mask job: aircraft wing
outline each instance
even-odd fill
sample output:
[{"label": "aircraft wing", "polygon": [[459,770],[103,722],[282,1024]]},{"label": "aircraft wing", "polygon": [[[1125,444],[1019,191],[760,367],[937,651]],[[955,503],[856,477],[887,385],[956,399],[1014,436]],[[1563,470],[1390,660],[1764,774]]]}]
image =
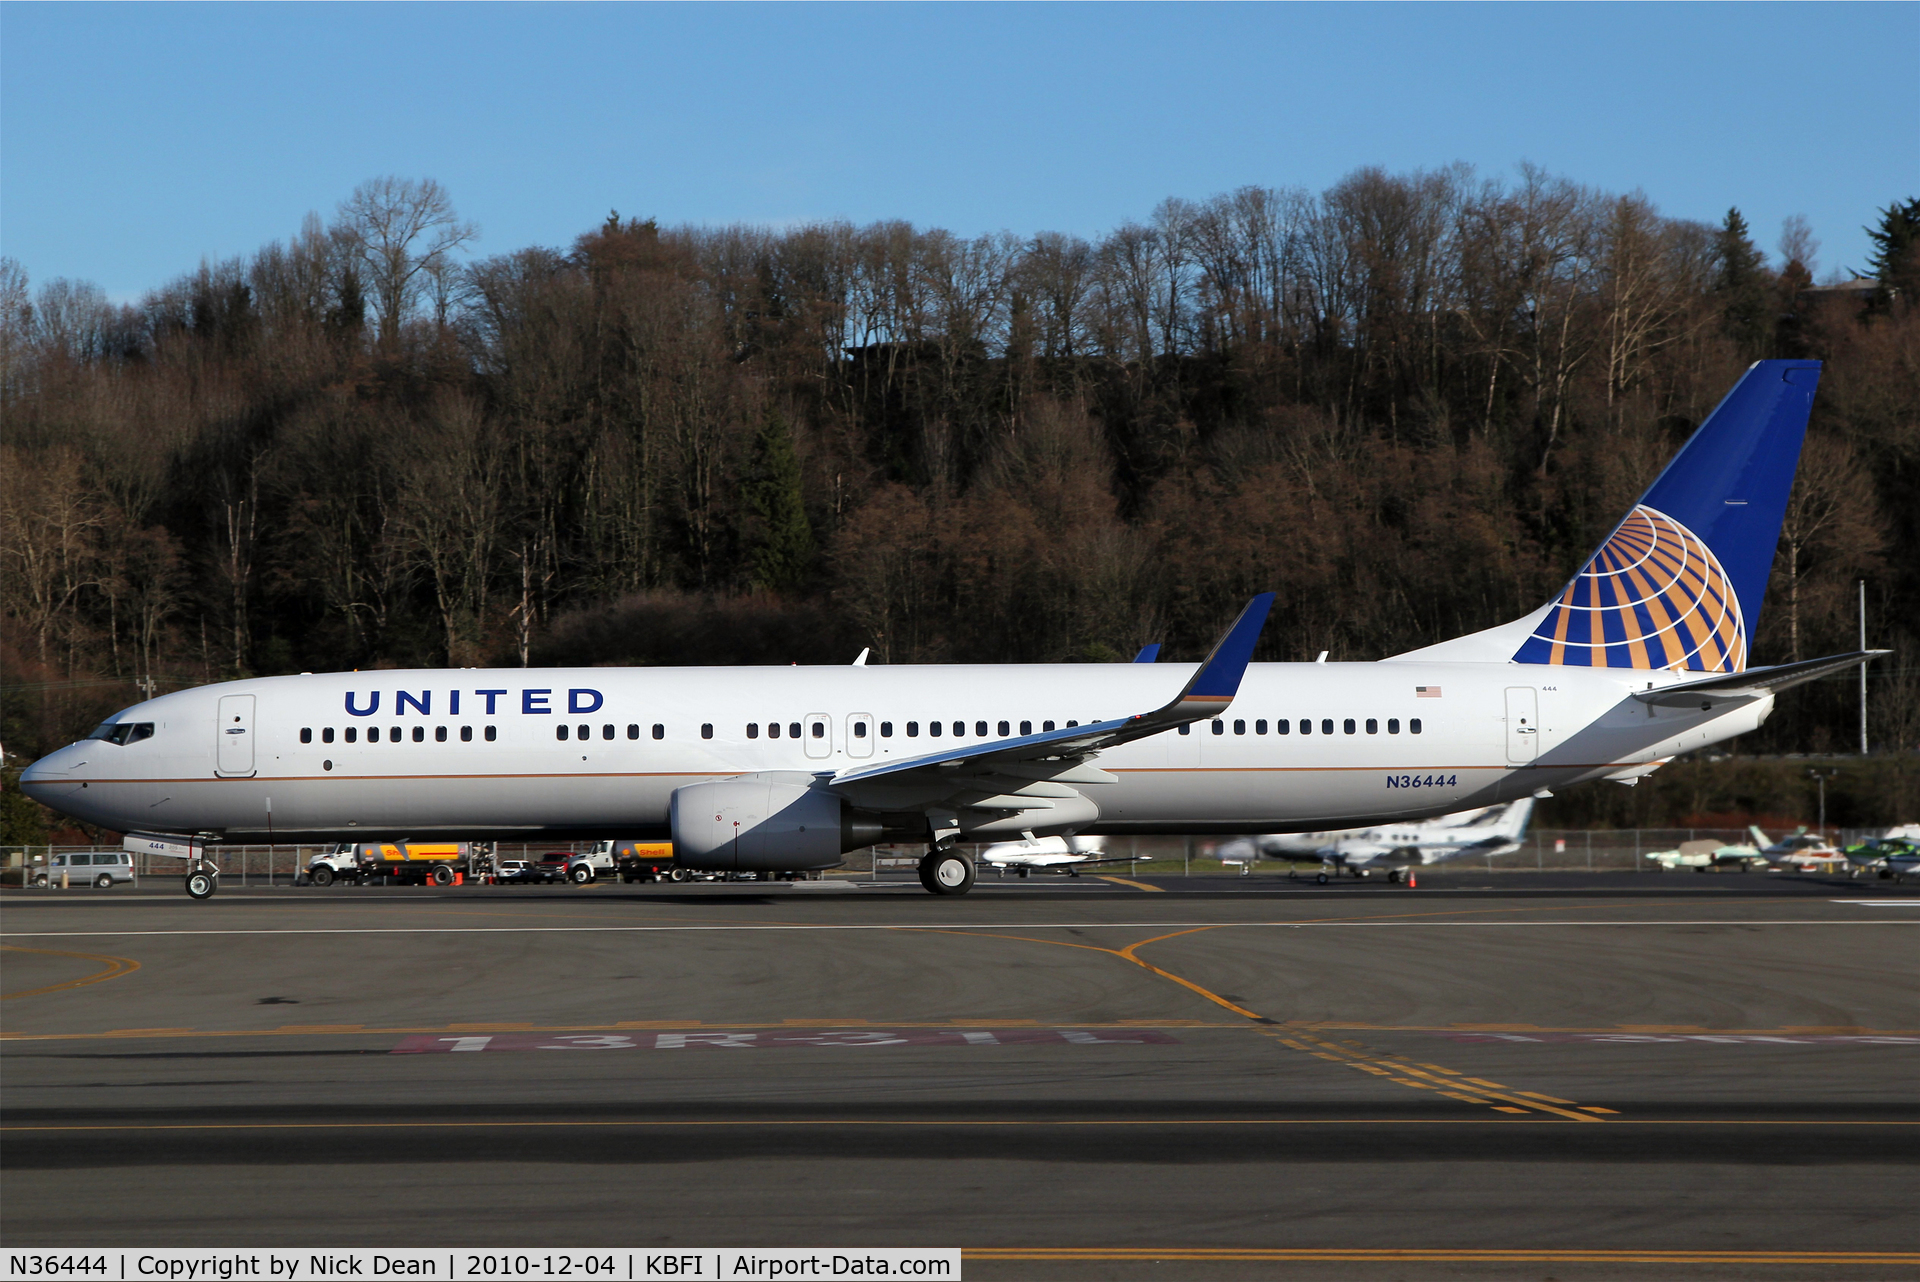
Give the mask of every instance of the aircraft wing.
[{"label": "aircraft wing", "polygon": [[1656,706],[1692,708],[1759,698],[1868,662],[1892,651],[1880,649],[1859,651],[1787,664],[1757,668],[1633,693],[1633,699]]},{"label": "aircraft wing", "polygon": [[1025,809],[1048,796],[1078,796],[1063,785],[1113,782],[1115,777],[1083,763],[1101,750],[1218,715],[1232,704],[1275,596],[1265,592],[1252,599],[1187,684],[1169,703],[1145,713],[1037,734],[964,745],[931,754],[851,768],[829,776],[827,786],[859,804],[886,809],[908,809],[935,804],[965,794],[1023,791],[1024,797],[988,797],[987,809],[993,800],[1007,800],[1006,809]]}]

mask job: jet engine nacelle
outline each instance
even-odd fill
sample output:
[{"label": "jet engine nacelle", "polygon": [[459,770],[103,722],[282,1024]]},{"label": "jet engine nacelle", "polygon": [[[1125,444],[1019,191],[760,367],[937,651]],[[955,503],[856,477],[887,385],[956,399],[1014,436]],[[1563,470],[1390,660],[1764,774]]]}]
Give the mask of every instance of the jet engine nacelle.
[{"label": "jet engine nacelle", "polygon": [[839,796],[790,777],[751,776],[689,785],[675,790],[670,798],[670,821],[676,864],[687,868],[717,871],[800,871],[838,866],[845,851],[872,844],[881,838],[881,823],[852,810]]}]

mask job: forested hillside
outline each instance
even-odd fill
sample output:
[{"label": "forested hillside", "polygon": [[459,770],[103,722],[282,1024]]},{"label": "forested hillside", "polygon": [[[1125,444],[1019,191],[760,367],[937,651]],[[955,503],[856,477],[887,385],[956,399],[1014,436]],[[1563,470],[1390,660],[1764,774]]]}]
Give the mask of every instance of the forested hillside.
[{"label": "forested hillside", "polygon": [[[435,183],[384,178],[249,259],[206,264],[132,306],[111,305],[95,287],[0,266],[5,742],[10,759],[46,750],[150,689],[249,674],[399,665],[846,662],[868,645],[876,662],[1114,660],[1153,640],[1189,660],[1256,590],[1280,593],[1260,657],[1373,659],[1523,614],[1555,591],[1752,359],[1781,354],[1829,361],[1753,655],[1763,664],[1853,648],[1856,580],[1866,579],[1872,642],[1901,650],[1874,675],[1876,747],[1920,747],[1920,312],[1919,201],[1859,213],[1876,232],[1878,289],[1810,290],[1811,237],[1790,226],[1774,268],[1735,210],[1719,227],[1665,219],[1642,196],[1601,193],[1532,169],[1502,182],[1459,170],[1401,175],[1363,169],[1324,193],[1250,188],[1198,202],[1173,199],[1094,242],[1067,235],[965,237],[904,224],[683,228],[612,216],[571,244],[468,259],[476,236]],[[1797,691],[1740,751],[1822,750],[1855,743],[1855,688],[1846,678]]]}]

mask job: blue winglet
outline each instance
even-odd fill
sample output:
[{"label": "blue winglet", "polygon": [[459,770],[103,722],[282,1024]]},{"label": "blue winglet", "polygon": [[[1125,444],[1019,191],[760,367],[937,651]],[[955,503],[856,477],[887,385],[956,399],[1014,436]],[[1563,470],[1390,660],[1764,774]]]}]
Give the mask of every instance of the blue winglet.
[{"label": "blue winglet", "polygon": [[1216,645],[1181,696],[1181,701],[1230,701],[1236,693],[1275,598],[1273,592],[1259,594],[1252,599],[1232,626]]},{"label": "blue winglet", "polygon": [[1152,663],[1156,662],[1162,647],[1159,643],[1145,645],[1136,655],[1132,662],[1137,663]]}]

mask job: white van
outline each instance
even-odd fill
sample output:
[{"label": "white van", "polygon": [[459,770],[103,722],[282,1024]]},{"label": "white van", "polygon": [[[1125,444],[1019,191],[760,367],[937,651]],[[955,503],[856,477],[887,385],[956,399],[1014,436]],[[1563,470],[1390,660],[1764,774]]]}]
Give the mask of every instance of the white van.
[{"label": "white van", "polygon": [[91,884],[104,889],[121,882],[133,882],[134,876],[131,855],[125,851],[96,851],[53,855],[50,871],[44,863],[33,872],[33,884],[42,887],[58,882],[64,872],[71,885]]}]

